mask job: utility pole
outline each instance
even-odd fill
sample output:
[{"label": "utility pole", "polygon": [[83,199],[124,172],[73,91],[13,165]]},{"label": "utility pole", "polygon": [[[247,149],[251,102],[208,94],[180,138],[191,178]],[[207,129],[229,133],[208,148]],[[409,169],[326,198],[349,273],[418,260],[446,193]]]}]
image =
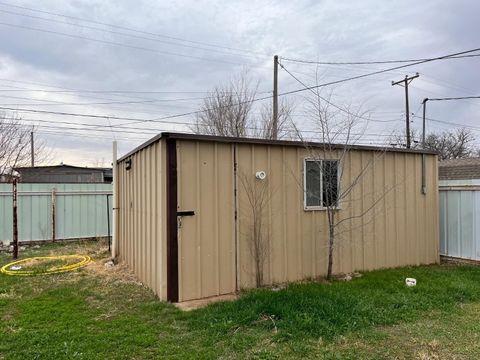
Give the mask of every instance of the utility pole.
[{"label": "utility pole", "polygon": [[422,101],[423,107],[423,112],[422,135],[422,148],[425,149],[426,145],[426,107],[427,101],[430,99],[426,98]]},{"label": "utility pole", "polygon": [[278,55],[275,55],[273,59],[274,63],[273,86],[273,106],[272,137],[273,139],[277,139],[278,135]]},{"label": "utility pole", "polygon": [[31,156],[31,166],[34,167],[34,137],[34,133],[32,130],[30,134]]},{"label": "utility pole", "polygon": [[409,77],[407,74],[403,80],[396,81],[396,82],[392,81],[392,86],[397,85],[399,85],[404,86],[405,90],[406,115],[406,138],[407,142],[406,146],[407,148],[411,148],[411,143],[410,122],[409,103],[408,86],[412,80],[419,77],[419,73],[416,73],[416,75]]},{"label": "utility pole", "polygon": [[13,203],[12,209],[13,211],[13,259],[17,259],[18,257],[18,227],[17,206],[17,178],[13,178],[13,185],[12,189],[13,191],[12,195],[13,199],[12,203]]},{"label": "utility pole", "polygon": [[[423,120],[422,127],[422,149],[425,150],[426,148],[426,107],[427,101],[430,99],[426,98],[422,101],[423,107],[423,117],[422,115]],[[426,184],[426,162],[425,155],[423,152],[422,157],[422,170],[421,193],[425,195],[427,191]]]}]

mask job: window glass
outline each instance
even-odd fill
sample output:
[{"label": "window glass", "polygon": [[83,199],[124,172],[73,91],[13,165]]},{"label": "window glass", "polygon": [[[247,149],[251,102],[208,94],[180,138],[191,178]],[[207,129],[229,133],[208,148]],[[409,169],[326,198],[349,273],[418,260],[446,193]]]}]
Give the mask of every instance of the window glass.
[{"label": "window glass", "polygon": [[305,188],[306,196],[306,206],[311,207],[317,206],[321,206],[321,186],[320,182],[321,176],[321,161],[305,161],[305,180],[306,190]]},{"label": "window glass", "polygon": [[322,205],[325,207],[331,207],[337,205],[338,197],[338,161],[334,160],[324,160],[322,163]]}]

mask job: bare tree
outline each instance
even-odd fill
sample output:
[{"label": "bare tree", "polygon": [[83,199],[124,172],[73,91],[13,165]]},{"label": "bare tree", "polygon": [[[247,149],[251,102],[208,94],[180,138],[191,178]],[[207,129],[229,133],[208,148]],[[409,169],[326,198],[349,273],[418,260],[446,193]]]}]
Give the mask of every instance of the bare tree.
[{"label": "bare tree", "polygon": [[[15,167],[27,166],[30,165],[31,157],[30,135],[33,130],[34,132],[34,127],[23,124],[19,118],[13,117],[8,118],[4,113],[0,118],[0,175],[7,176],[12,176]],[[35,162],[41,162],[45,161],[50,157],[45,147],[45,143],[41,141],[36,141],[34,150]]]},{"label": "bare tree", "polygon": [[251,175],[250,176],[244,173],[239,173],[239,179],[246,196],[247,201],[246,214],[248,219],[250,219],[250,230],[247,234],[249,249],[251,255],[254,260],[255,270],[255,279],[256,287],[261,287],[264,283],[264,266],[269,254],[269,235],[267,231],[268,227],[266,223],[268,206],[270,201],[269,188],[267,179],[260,180]]},{"label": "bare tree", "polygon": [[[274,128],[272,103],[262,105],[260,111],[260,115],[258,119],[256,118],[252,121],[253,125],[251,130],[246,133],[253,137],[267,139],[274,139]],[[295,137],[295,132],[291,117],[293,110],[293,106],[285,99],[280,99],[277,118],[277,139],[291,139]]]},{"label": "bare tree", "polygon": [[[368,162],[361,167],[357,173],[350,173],[347,180],[344,175],[347,162],[351,160],[350,156],[353,145],[359,141],[364,133],[364,129],[360,125],[360,119],[365,117],[366,113],[349,106],[339,107],[331,102],[332,92],[324,97],[318,88],[312,91],[313,95],[307,98],[307,110],[318,129],[319,138],[315,139],[320,145],[311,146],[297,128],[297,133],[308,152],[308,158],[305,164],[305,193],[306,205],[319,210],[325,211],[328,223],[328,256],[327,279],[332,277],[334,257],[334,252],[341,242],[343,234],[349,233],[343,229],[345,225],[369,216],[368,221],[372,221],[385,196],[393,187],[383,189],[379,192],[370,196],[372,200],[358,211],[354,211],[339,213],[341,206],[350,205],[353,201],[360,200],[353,197],[354,190],[361,185],[368,173],[372,174],[373,163],[385,155],[384,149],[379,148]],[[298,184],[303,187],[303,181]]]},{"label": "bare tree", "polygon": [[213,135],[240,137],[246,136],[249,115],[252,108],[252,100],[255,98],[257,86],[252,87],[246,75],[242,74],[241,76],[230,81],[229,85],[217,87],[204,99],[203,104],[197,116],[196,123],[193,130],[198,133]]},{"label": "bare tree", "polygon": [[[273,113],[271,105],[264,105],[260,109],[260,115],[255,115],[254,100],[257,94],[258,83],[254,83],[245,72],[239,76],[230,81],[227,85],[217,87],[204,99],[199,112],[197,113],[196,122],[191,130],[199,134],[203,134],[236,137],[244,137],[273,138]],[[291,119],[292,105],[283,99],[279,104],[278,121],[278,138],[292,137]]]},{"label": "bare tree", "polygon": [[103,157],[101,158],[97,157],[92,163],[92,167],[97,168],[102,168],[106,167],[105,164],[105,158]]},{"label": "bare tree", "polygon": [[471,131],[465,128],[458,128],[452,131],[446,131],[439,134],[430,133],[426,138],[426,149],[438,151],[440,160],[464,158],[475,156],[479,149],[475,147],[474,143],[475,141],[475,137]]},{"label": "bare tree", "polygon": [[[425,149],[430,150],[437,151],[439,155],[440,160],[463,158],[478,156],[480,149],[479,147],[475,145],[475,136],[472,131],[466,128],[456,128],[456,129],[444,131],[440,133],[430,133],[426,135],[425,144]],[[414,140],[411,148],[422,149],[422,144],[420,140],[420,135],[412,129],[411,136]],[[405,146],[405,135],[395,135],[391,142],[396,145]]]}]

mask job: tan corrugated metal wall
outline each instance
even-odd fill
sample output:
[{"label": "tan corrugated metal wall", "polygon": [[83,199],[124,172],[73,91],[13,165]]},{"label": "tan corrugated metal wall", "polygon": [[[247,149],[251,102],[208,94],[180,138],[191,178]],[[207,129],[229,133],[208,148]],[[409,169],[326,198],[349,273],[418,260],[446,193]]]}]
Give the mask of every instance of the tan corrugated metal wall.
[{"label": "tan corrugated metal wall", "polygon": [[[238,176],[255,176],[255,171],[266,170],[269,193],[269,199],[266,220],[269,245],[264,271],[264,282],[268,284],[319,277],[326,274],[328,257],[327,238],[328,225],[325,210],[305,211],[303,201],[303,162],[310,154],[304,148],[288,146],[241,144],[235,145],[203,141],[183,140],[177,143],[178,153],[179,209],[184,210],[195,210],[196,216],[182,219],[179,244],[180,300],[194,299],[235,291],[235,269],[237,269],[239,287],[246,288],[255,286],[255,267],[249,246],[251,229],[247,197]],[[345,200],[339,213],[340,218],[354,217],[365,212],[375,203],[374,208],[363,216],[346,221],[340,232],[334,259],[334,272],[338,273],[398,266],[425,264],[438,262],[438,236],[436,156],[427,155],[427,195],[421,195],[421,155],[401,152],[381,152],[355,150],[346,155],[343,167],[343,185],[349,184],[363,169],[367,169],[362,179]],[[234,209],[235,211],[233,157],[234,145],[237,149],[238,228],[235,236]],[[235,240],[236,236],[238,240],[238,254],[235,260]]]},{"label": "tan corrugated metal wall", "polygon": [[154,143],[130,156],[132,169],[126,170],[126,161],[120,161],[118,169],[118,248],[119,259],[126,262],[135,273],[139,280],[148,286],[162,299],[166,299],[166,176],[165,172],[166,152],[165,141]]},{"label": "tan corrugated metal wall", "polygon": [[[438,262],[438,227],[437,204],[438,198],[436,157],[432,155],[427,156],[427,195],[421,195],[421,155],[412,153],[363,151],[353,150],[346,155],[343,166],[342,189],[349,185],[363,169],[367,169],[362,178],[342,204],[338,219],[353,218],[344,222],[345,226],[339,227],[334,260],[334,273],[345,273],[357,270],[369,270],[387,267],[424,264]],[[264,275],[266,284],[319,277],[326,274],[328,255],[328,221],[324,210],[305,211],[303,201],[303,160],[311,155],[306,149],[298,147],[251,145],[239,144],[238,149],[238,171],[253,177],[256,171],[265,170],[270,191],[268,230],[270,245]],[[254,287],[255,267],[248,247],[250,226],[248,220],[239,217],[239,275],[241,287]],[[239,206],[249,206],[245,198],[245,191],[239,186]]]},{"label": "tan corrugated metal wall", "polygon": [[[266,213],[266,233],[269,239],[268,254],[264,268],[264,282],[268,284],[319,277],[326,274],[328,257],[327,238],[327,220],[325,210],[305,211],[303,200],[303,162],[310,154],[303,147],[220,142],[186,139],[177,141],[178,211],[195,211],[195,216],[180,217],[178,239],[179,300],[183,301],[234,292],[238,288],[254,287],[255,281],[255,268],[249,247],[251,229],[245,191],[238,176],[254,177],[256,171],[265,170],[270,199]],[[335,273],[438,262],[438,213],[437,160],[435,155],[427,155],[427,195],[421,195],[421,154],[401,152],[379,153],[367,150],[353,150],[344,158],[342,189],[363,169],[368,169],[362,179],[342,204],[338,213],[341,218],[356,217],[376,203],[374,209],[365,215],[345,221],[335,250],[334,265]],[[134,270],[140,280],[152,288],[162,299],[166,299],[166,171],[165,140],[160,140],[133,154],[131,170],[125,171],[125,160],[119,163],[119,254]],[[234,171],[234,157],[238,164],[237,177]],[[235,209],[239,219],[235,223]],[[233,193],[236,185],[238,196]]]}]

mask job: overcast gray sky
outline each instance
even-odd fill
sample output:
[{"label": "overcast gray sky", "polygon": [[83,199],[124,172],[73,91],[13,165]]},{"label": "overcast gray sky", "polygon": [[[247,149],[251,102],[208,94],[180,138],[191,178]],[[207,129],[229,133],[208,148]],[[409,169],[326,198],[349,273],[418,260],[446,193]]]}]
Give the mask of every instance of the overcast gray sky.
[{"label": "overcast gray sky", "polygon": [[[186,131],[194,116],[142,122],[197,110],[203,96],[214,87],[227,82],[242,71],[247,71],[252,79],[259,82],[260,96],[268,95],[272,86],[272,58],[274,54],[287,58],[320,61],[367,61],[428,58],[480,47],[479,1],[300,1],[212,1],[82,0],[0,1],[0,107],[10,116],[13,112],[26,123],[38,125],[37,138],[45,140],[54,153],[54,161],[80,165],[108,164],[111,160],[111,141],[117,138],[121,155],[164,129]],[[352,104],[367,111],[372,120],[365,124],[364,143],[379,143],[394,131],[401,131],[404,126],[404,90],[390,82],[419,71],[420,77],[412,82],[410,89],[411,112],[421,115],[420,104],[424,97],[480,95],[480,56],[471,58],[438,61],[348,82],[333,87],[333,101],[339,105]],[[282,61],[283,65],[308,86],[315,84],[315,71],[319,72],[324,82],[345,78],[389,67],[390,65],[314,65]],[[428,116],[433,119],[472,126],[476,134],[480,134],[480,99],[429,104]],[[313,129],[304,110],[306,92],[288,98],[295,104],[294,121],[303,129]],[[279,76],[281,93],[303,87],[282,70]],[[454,128],[452,124],[429,121],[428,130],[439,131]],[[106,116],[111,119],[72,116],[71,113]],[[413,128],[421,127],[419,119],[413,117]]]}]

